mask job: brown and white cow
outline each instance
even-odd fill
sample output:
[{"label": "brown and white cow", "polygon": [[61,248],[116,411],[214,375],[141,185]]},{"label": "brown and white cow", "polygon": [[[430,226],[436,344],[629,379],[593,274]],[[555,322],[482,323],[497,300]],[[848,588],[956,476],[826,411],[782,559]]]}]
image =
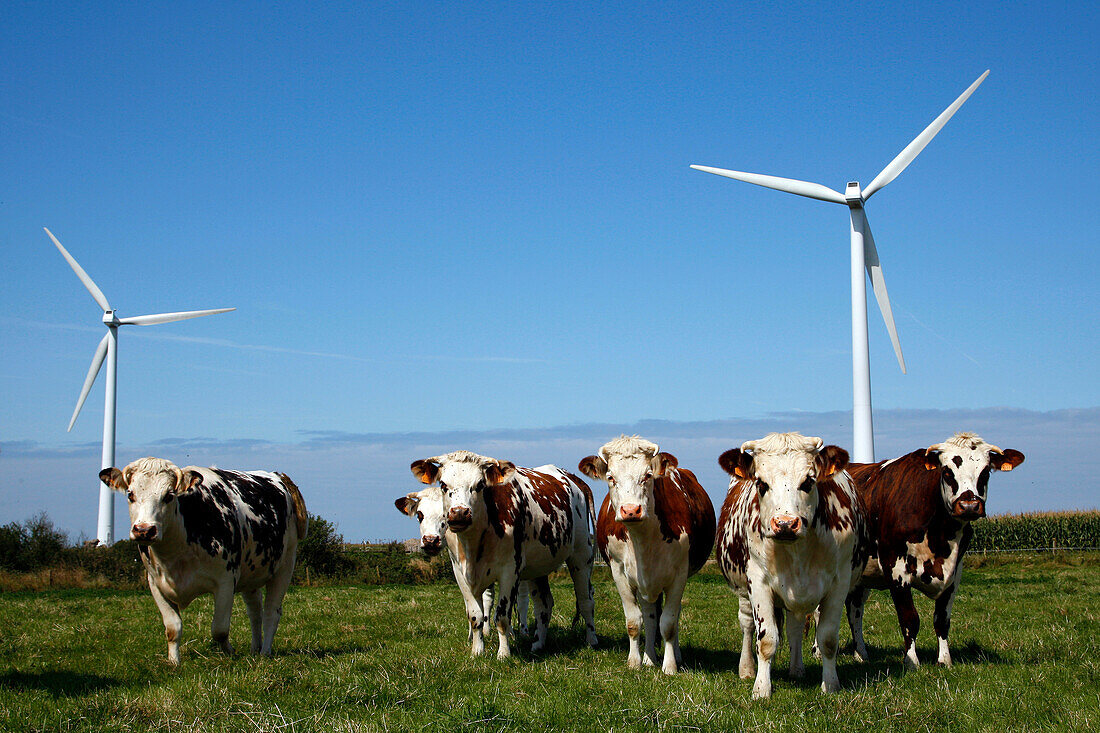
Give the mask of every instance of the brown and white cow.
[{"label": "brown and white cow", "polygon": [[863,588],[849,599],[848,616],[858,657],[868,658],[862,632],[863,606],[871,588],[890,589],[902,632],[906,667],[914,668],[919,665],[915,642],[920,623],[911,593],[914,587],[935,601],[933,624],[938,640],[938,662],[949,667],[951,660],[948,643],[951,611],[961,574],[962,560],[973,534],[971,521],[985,516],[988,480],[993,471],[1010,471],[1025,460],[1020,451],[999,449],[972,433],[962,432],[943,442],[885,462],[848,465],[867,516],[871,542],[871,557],[863,576]]},{"label": "brown and white cow", "polygon": [[299,541],[307,535],[308,519],[304,501],[297,487],[285,474],[262,471],[242,472],[191,466],[182,469],[167,460],[149,457],[134,461],[121,470],[112,466],[99,472],[102,482],[127,496],[132,525],[129,537],[137,542],[151,592],[164,622],[169,662],[178,665],[181,613],[198,595],[214,594],[212,636],[225,653],[233,653],[228,639],[234,593],[244,597],[252,631],[251,652],[271,655],[273,639],[282,613],[282,601],[291,580]]},{"label": "brown and white cow", "polygon": [[[663,672],[674,675],[681,660],[678,631],[682,599],[687,579],[705,564],[714,546],[715,514],[710,499],[691,471],[679,468],[675,456],[660,452],[657,445],[639,437],[622,436],[600,447],[598,455],[588,456],[579,463],[579,471],[592,478],[608,481],[609,490],[597,519],[597,544],[609,563],[623,606],[629,640],[628,667],[658,664],[655,646],[659,628],[664,643]],[[646,654],[643,661],[639,643],[644,618]]]},{"label": "brown and white cow", "polygon": [[[770,666],[781,636],[782,620],[778,614],[785,612],[791,652],[790,676],[803,676],[801,630],[807,615],[821,608],[815,637],[822,654],[822,691],[829,693],[839,690],[836,662],[839,629],[846,597],[858,582],[865,560],[865,529],[854,486],[845,469],[849,455],[842,449],[796,433],[772,434],[723,453],[718,462],[732,476],[728,494],[722,508],[718,527],[717,558],[723,574],[740,598],[739,615],[743,635],[739,672],[744,679],[754,676],[753,698],[769,697],[772,689]],[[757,643],[757,665],[752,658],[754,637]]]},{"label": "brown and white cow", "polygon": [[[457,581],[461,582],[459,578],[459,571],[453,560],[457,548],[454,544],[453,537],[448,537],[447,524],[443,507],[442,491],[437,487],[432,486],[417,492],[411,492],[395,500],[395,506],[400,512],[417,520],[420,532],[420,544],[422,552],[429,557],[436,557],[442,552],[445,536],[450,547],[451,566]],[[528,631],[529,583],[525,580],[519,584],[516,607],[520,634],[526,635]],[[481,630],[483,637],[489,634],[488,618],[493,604],[493,588],[489,587],[482,595],[482,601],[485,617]]]},{"label": "brown and white cow", "polygon": [[[479,630],[485,615],[481,594],[494,583],[500,584],[495,619],[499,640],[498,658],[509,657],[510,618],[520,580],[533,580],[536,588],[536,630],[532,651],[540,651],[545,645],[553,601],[547,576],[565,563],[572,577],[579,612],[586,626],[588,645],[596,646],[591,578],[594,549],[589,521],[594,519],[592,494],[588,486],[577,477],[549,464],[535,469],[517,468],[513,463],[490,458],[466,450],[412,462],[411,470],[423,483],[440,485],[450,535],[455,540],[452,556],[472,631]],[[471,655],[481,655],[485,649],[480,633],[471,633]]]}]

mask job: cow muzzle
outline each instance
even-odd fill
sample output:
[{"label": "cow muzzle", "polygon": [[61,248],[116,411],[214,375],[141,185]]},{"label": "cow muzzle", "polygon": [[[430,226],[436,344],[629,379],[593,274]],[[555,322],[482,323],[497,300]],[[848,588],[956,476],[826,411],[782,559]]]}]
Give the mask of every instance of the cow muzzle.
[{"label": "cow muzzle", "polygon": [[451,509],[448,513],[447,519],[448,527],[455,532],[461,532],[469,528],[472,523],[472,514],[470,509],[465,507],[456,507]]},{"label": "cow muzzle", "polygon": [[625,504],[620,507],[616,517],[617,521],[625,523],[631,523],[640,521],[645,518],[645,514],[644,507],[639,504]]},{"label": "cow muzzle", "polygon": [[140,543],[150,543],[154,541],[158,538],[158,530],[156,525],[145,523],[136,523],[132,525],[130,536],[132,539]]},{"label": "cow muzzle", "polygon": [[952,512],[955,518],[965,521],[972,521],[986,516],[984,502],[972,492],[967,492],[953,502]]},{"label": "cow muzzle", "polygon": [[770,524],[771,538],[781,542],[792,542],[796,540],[801,536],[804,526],[800,517],[795,517],[787,515],[780,515],[771,519]]},{"label": "cow muzzle", "polygon": [[434,557],[441,553],[443,544],[442,539],[439,535],[426,535],[422,537],[421,546],[422,550],[428,557]]}]

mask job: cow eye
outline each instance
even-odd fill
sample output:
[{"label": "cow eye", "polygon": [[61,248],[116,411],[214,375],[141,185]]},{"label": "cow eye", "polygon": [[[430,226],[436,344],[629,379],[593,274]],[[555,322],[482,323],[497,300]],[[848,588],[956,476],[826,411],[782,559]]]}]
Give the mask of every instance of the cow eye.
[{"label": "cow eye", "polygon": [[616,481],[614,477],[613,476],[609,474],[607,477],[607,481],[609,485],[615,485]]},{"label": "cow eye", "polygon": [[164,497],[162,502],[166,504],[171,502],[174,498],[174,494],[170,493],[167,493]]},{"label": "cow eye", "polygon": [[135,498],[134,494],[132,490],[128,490],[126,494],[127,498],[130,503],[134,502]]},{"label": "cow eye", "polygon": [[762,480],[758,479],[756,482],[759,493],[763,494],[767,492],[769,488],[768,484]]},{"label": "cow eye", "polygon": [[813,489],[814,485],[814,479],[808,476],[802,483],[799,487],[800,491],[808,493]]},{"label": "cow eye", "polygon": [[449,488],[446,484],[441,481],[440,481],[439,485],[441,490],[442,491],[446,493],[447,491],[448,493]]},{"label": "cow eye", "polygon": [[422,522],[424,517],[423,512],[419,511],[418,510],[416,514],[418,521]]},{"label": "cow eye", "polygon": [[654,474],[650,471],[645,474],[644,480],[648,481],[652,479]]}]

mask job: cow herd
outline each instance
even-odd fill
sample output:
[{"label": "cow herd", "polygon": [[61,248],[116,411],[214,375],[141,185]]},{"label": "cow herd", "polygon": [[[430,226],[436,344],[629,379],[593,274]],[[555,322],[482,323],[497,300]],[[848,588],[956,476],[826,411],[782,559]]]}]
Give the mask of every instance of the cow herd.
[{"label": "cow herd", "polygon": [[[648,439],[621,436],[579,462],[578,471],[609,486],[598,513],[591,489],[580,477],[551,465],[529,468],[462,450],[412,462],[412,474],[429,487],[396,499],[398,511],[418,519],[423,552],[435,556],[446,545],[465,608],[471,654],[482,655],[492,627],[498,632],[498,658],[511,655],[513,609],[526,632],[528,598],[534,599],[533,652],[545,648],[553,604],[548,576],[564,565],[574,585],[577,612],[590,647],[597,644],[591,574],[597,549],[608,564],[622,602],[629,647],[627,666],[659,665],[669,675],[680,667],[679,619],[687,582],[712,556],[737,597],[742,640],[738,674],[754,681],[753,697],[771,695],[771,663],[787,626],[791,677],[803,676],[802,629],[808,617],[815,617],[814,651],[822,660],[822,692],[839,690],[836,662],[840,624],[846,611],[858,660],[868,659],[862,631],[863,607],[871,589],[889,589],[900,621],[906,667],[918,666],[915,642],[920,623],[912,598],[913,587],[933,599],[939,663],[949,665],[950,614],[974,520],[984,515],[990,473],[1011,470],[1025,461],[1021,452],[1001,449],[968,432],[897,458],[873,464],[849,463],[846,450],[797,433],[772,434],[723,453],[717,462],[732,477],[719,516],[694,474]],[[229,653],[229,619],[234,593],[243,594],[252,628],[252,651],[269,654],[300,540],[307,531],[304,501],[295,484],[284,474],[177,467],[165,460],[147,458],[100,472],[104,483],[128,496],[132,538],[138,542],[151,592],[164,620],[170,662],[179,663],[180,612],[199,594],[215,595],[213,638]]]}]

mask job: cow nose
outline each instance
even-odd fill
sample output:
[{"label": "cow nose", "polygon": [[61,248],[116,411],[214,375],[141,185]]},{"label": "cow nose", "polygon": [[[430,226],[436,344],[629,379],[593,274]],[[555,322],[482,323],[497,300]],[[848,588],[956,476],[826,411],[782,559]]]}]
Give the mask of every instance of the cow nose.
[{"label": "cow nose", "polygon": [[442,547],[442,538],[437,535],[425,535],[422,539],[422,548],[425,553],[430,556],[434,556],[440,552]]},{"label": "cow nose", "polygon": [[792,540],[797,538],[802,528],[802,522],[800,517],[796,517],[785,515],[775,516],[771,521],[771,527],[774,537],[778,539]]},{"label": "cow nose", "polygon": [[141,523],[136,523],[132,526],[131,533],[131,538],[140,542],[149,542],[154,541],[157,537],[157,528],[155,524]]},{"label": "cow nose", "polygon": [[448,513],[447,521],[449,526],[453,529],[460,530],[467,528],[472,522],[472,517],[470,509],[465,507],[454,507]]},{"label": "cow nose", "polygon": [[643,506],[639,504],[621,505],[619,512],[619,517],[620,521],[629,522],[639,521],[644,518]]},{"label": "cow nose", "polygon": [[981,499],[968,499],[957,501],[958,514],[970,516],[982,516],[984,507]]}]

